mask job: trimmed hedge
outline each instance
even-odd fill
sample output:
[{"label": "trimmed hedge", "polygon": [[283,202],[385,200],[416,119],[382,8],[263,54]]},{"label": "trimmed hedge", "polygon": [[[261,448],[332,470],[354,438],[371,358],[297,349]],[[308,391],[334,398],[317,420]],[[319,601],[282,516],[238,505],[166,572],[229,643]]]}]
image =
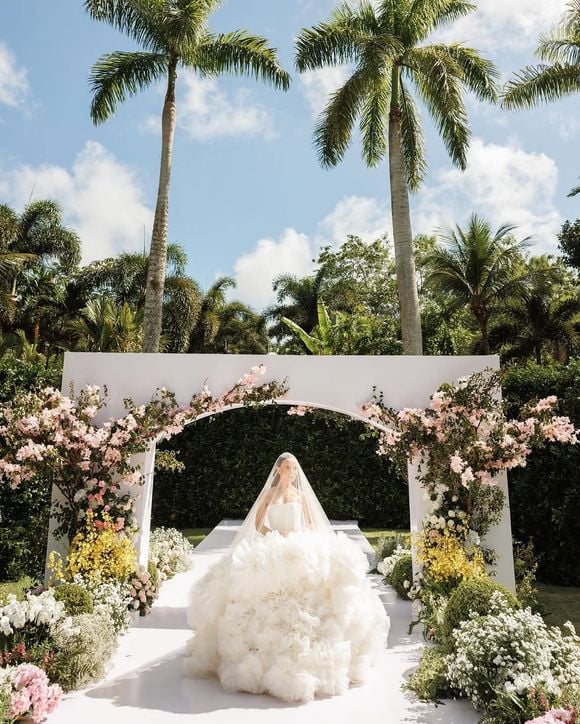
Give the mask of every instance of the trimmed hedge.
[{"label": "trimmed hedge", "polygon": [[[563,585],[580,585],[580,446],[552,444],[546,448],[531,455],[525,468],[515,469],[509,473],[512,526],[515,539],[525,541],[533,538],[535,551],[540,555],[538,578],[543,581]],[[522,403],[534,398],[557,395],[560,400],[559,414],[569,415],[576,427],[580,429],[580,360],[573,360],[567,365],[539,366],[535,364],[519,365],[509,369],[503,384],[503,394],[510,407],[509,414],[514,414]]]},{"label": "trimmed hedge", "polygon": [[519,603],[513,593],[503,586],[487,578],[473,578],[465,581],[455,588],[446,605],[443,619],[442,632],[443,641],[450,642],[452,633],[463,621],[469,620],[472,613],[480,616],[489,615],[492,594],[497,591],[501,592],[506,598],[509,606],[513,608],[519,608]]},{"label": "trimmed hedge", "polygon": [[63,603],[67,614],[71,616],[75,616],[83,614],[93,614],[93,601],[91,596],[87,590],[76,584],[70,583],[64,583],[53,589],[55,599]]},{"label": "trimmed hedge", "polygon": [[390,461],[376,455],[376,440],[360,436],[368,430],[365,425],[341,415],[317,412],[303,417],[288,415],[286,406],[269,406],[264,408],[234,410],[204,419],[187,427],[180,435],[163,444],[163,448],[177,451],[186,469],[182,472],[157,472],[153,499],[153,525],[182,528],[212,527],[224,518],[244,518],[265,482],[273,464],[282,451],[290,451],[296,455],[330,519],[357,519],[361,525],[384,528],[409,528],[408,487],[398,478]]},{"label": "trimmed hedge", "polygon": [[[389,579],[390,583],[401,599],[409,600],[408,594],[413,580],[412,561],[412,555],[404,555],[396,562]],[[409,585],[406,587],[404,582],[408,582]]]}]

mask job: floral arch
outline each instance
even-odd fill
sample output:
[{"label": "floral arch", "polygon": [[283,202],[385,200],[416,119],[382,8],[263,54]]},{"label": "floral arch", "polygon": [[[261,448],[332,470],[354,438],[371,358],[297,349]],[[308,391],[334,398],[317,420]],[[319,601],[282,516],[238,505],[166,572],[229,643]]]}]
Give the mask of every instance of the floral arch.
[{"label": "floral arch", "polygon": [[[427,407],[431,396],[442,384],[488,369],[499,370],[499,359],[495,356],[443,357],[348,356],[205,355],[66,353],[61,390],[66,394],[72,386],[76,391],[88,385],[96,385],[107,390],[106,406],[98,412],[94,421],[101,424],[111,417],[120,417],[125,413],[124,400],[129,398],[137,405],[147,405],[156,390],[162,388],[172,390],[179,405],[188,405],[192,393],[201,391],[206,384],[217,396],[227,390],[251,368],[260,365],[265,366],[264,383],[286,380],[287,390],[285,396],[271,399],[284,405],[301,404],[342,413],[360,419],[362,405],[368,401],[375,389],[381,391],[385,404],[394,409]],[[135,456],[132,461],[144,477],[144,484],[140,487],[134,510],[140,532],[137,544],[140,563],[147,563],[156,444],[151,443],[146,451]],[[485,543],[497,552],[496,579],[511,589],[515,588],[509,507],[507,501],[507,474],[502,470],[495,479],[505,495],[506,502],[500,522],[489,531]],[[430,504],[418,479],[420,471],[417,465],[408,465],[411,531],[419,533]],[[65,552],[66,543],[53,536],[59,521],[51,519],[47,551]],[[59,490],[53,488],[53,501],[59,502]],[[216,413],[210,410],[199,417]]]}]

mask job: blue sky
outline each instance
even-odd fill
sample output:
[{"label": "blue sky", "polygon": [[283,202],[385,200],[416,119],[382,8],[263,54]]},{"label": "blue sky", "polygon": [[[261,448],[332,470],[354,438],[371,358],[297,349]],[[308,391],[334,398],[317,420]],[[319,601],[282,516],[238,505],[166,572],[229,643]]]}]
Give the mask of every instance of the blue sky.
[{"label": "blue sky", "polygon": [[[259,308],[271,301],[271,279],[280,272],[308,273],[320,244],[338,244],[351,232],[370,240],[390,228],[387,165],[369,171],[362,163],[356,141],[341,166],[329,171],[320,169],[312,145],[312,126],[325,97],[345,77],[342,69],[294,77],[291,90],[285,94],[247,79],[201,80],[183,72],[178,80],[178,115],[171,197],[170,240],[180,242],[189,254],[191,274],[206,288],[221,273],[238,279],[237,296]],[[21,208],[29,198],[52,197],[61,201],[69,224],[81,232],[85,262],[124,250],[141,249],[149,236],[157,182],[162,88],[155,88],[126,102],[110,122],[95,128],[89,118],[90,95],[87,79],[92,62],[102,53],[132,47],[129,39],[85,16],[80,0],[23,0],[0,3],[0,199]],[[468,100],[473,134],[468,170],[463,174],[452,167],[433,128],[426,122],[429,174],[423,188],[412,200],[414,231],[423,233],[453,222],[463,223],[472,210],[487,215],[495,226],[508,221],[518,225],[521,235],[533,234],[536,251],[555,251],[555,235],[565,218],[577,218],[580,200],[565,198],[580,173],[580,104],[575,98],[529,112],[508,113]],[[564,0],[482,0],[478,12],[441,32],[444,39],[464,41],[484,52],[498,64],[504,76],[532,61],[538,33],[548,30],[566,6]],[[214,17],[214,30],[247,29],[267,36],[290,71],[293,64],[293,39],[298,29],[325,18],[333,3],[328,0],[228,0]]]}]

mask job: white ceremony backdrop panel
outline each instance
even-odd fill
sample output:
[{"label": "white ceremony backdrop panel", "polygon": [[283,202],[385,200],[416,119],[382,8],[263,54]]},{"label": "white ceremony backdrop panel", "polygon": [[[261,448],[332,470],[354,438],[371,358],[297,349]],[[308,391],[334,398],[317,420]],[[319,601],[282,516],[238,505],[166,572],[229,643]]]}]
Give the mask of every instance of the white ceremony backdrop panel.
[{"label": "white ceremony backdrop panel", "polygon": [[[246,355],[135,354],[65,353],[62,390],[67,395],[72,384],[76,390],[88,384],[108,387],[107,407],[100,411],[97,422],[102,422],[109,417],[124,414],[123,400],[130,397],[137,404],[148,403],[157,388],[165,387],[175,393],[179,402],[185,404],[207,383],[213,394],[219,395],[230,387],[254,365],[263,364],[267,369],[262,381],[287,379],[289,391],[284,403],[302,403],[359,416],[360,406],[371,397],[373,386],[384,393],[385,404],[395,408],[427,406],[430,396],[441,384],[487,368],[498,369],[498,356],[433,357],[389,356],[335,356]],[[149,538],[155,446],[137,461],[146,477],[135,509],[142,532],[138,544],[140,562],[146,564]],[[489,533],[485,542],[497,551],[499,557],[496,580],[515,590],[509,508],[506,504],[502,522]],[[419,531],[429,504],[423,497],[423,490],[416,481],[414,466],[409,466],[409,499],[412,531]],[[48,549],[66,553],[66,541],[57,541],[52,534],[56,524],[51,520]],[[504,473],[500,481],[507,498],[507,477]],[[58,499],[58,491],[53,490],[53,499]]]}]

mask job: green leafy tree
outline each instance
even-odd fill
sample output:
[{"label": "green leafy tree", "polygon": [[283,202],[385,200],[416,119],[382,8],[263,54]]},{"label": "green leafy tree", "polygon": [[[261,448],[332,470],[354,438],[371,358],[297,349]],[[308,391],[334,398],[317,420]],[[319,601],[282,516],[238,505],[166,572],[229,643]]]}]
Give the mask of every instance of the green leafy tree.
[{"label": "green leafy tree", "polygon": [[565,263],[570,266],[580,271],[580,219],[577,219],[573,222],[565,221],[558,235],[558,245]]},{"label": "green leafy tree", "polygon": [[314,330],[318,323],[318,302],[321,297],[321,291],[324,273],[320,270],[313,275],[299,277],[289,274],[280,275],[274,280],[273,289],[276,294],[276,304],[272,305],[265,310],[265,318],[272,323],[269,329],[270,335],[275,341],[282,353],[299,353],[303,351],[303,346],[298,343],[295,335],[289,335],[289,327],[281,320],[285,317],[292,320],[309,334]]},{"label": "green leafy tree", "polygon": [[572,0],[567,4],[567,9],[560,22],[549,35],[540,36],[538,49],[536,53],[543,62],[535,66],[527,66],[505,85],[503,104],[508,109],[533,107],[539,103],[554,101],[580,91],[580,0]]},{"label": "green leafy tree", "polygon": [[513,237],[514,226],[505,224],[492,233],[490,223],[473,213],[465,230],[458,226],[443,231],[438,237],[439,245],[425,255],[424,263],[427,269],[426,286],[447,296],[455,309],[467,308],[477,325],[480,335],[481,352],[490,355],[489,330],[490,317],[500,304],[515,293],[520,291],[526,275],[522,271],[522,253],[529,239],[518,241]]},{"label": "green leafy tree", "polygon": [[545,360],[545,353],[548,348],[552,358],[559,362],[567,362],[569,357],[576,354],[580,337],[580,291],[569,273],[546,257],[536,257],[529,261],[530,278],[528,283],[517,296],[507,299],[502,305],[499,317],[490,329],[490,342],[493,348],[502,349],[502,354],[505,359],[524,359],[533,358],[540,366]]},{"label": "green leafy tree", "polygon": [[397,281],[400,302],[403,349],[406,354],[422,354],[422,339],[409,206],[409,192],[419,188],[426,171],[426,162],[421,119],[411,88],[426,107],[434,121],[454,164],[465,169],[470,134],[463,97],[463,90],[472,91],[479,99],[495,101],[497,94],[495,84],[497,73],[493,65],[474,50],[459,44],[428,43],[429,35],[447,23],[472,12],[476,6],[462,0],[363,0],[355,8],[345,2],[335,9],[329,21],[301,31],[297,41],[296,66],[300,72],[341,64],[350,64],[355,68],[349,79],[331,97],[315,129],[315,142],[322,165],[330,168],[342,160],[351,141],[353,125],[360,118],[363,160],[370,166],[378,165],[388,153],[391,201]]},{"label": "green leafy tree", "polygon": [[73,321],[70,325],[71,332],[76,336],[78,349],[83,351],[98,352],[136,352],[140,350],[143,331],[142,326],[143,312],[133,310],[127,302],[120,307],[109,298],[102,296],[88,302],[79,319]]},{"label": "green leafy tree", "polygon": [[[166,344],[166,351],[175,352],[184,352],[188,350],[190,337],[197,323],[201,310],[201,292],[197,283],[186,274],[187,254],[179,244],[168,244],[167,249],[167,263],[163,297],[163,318],[162,329]],[[114,300],[117,305],[128,304],[135,309],[143,310],[145,302],[145,294],[149,259],[145,254],[135,253],[122,253],[115,257],[93,262],[82,269],[77,276],[76,285],[83,290],[87,301],[91,297],[103,295]]]},{"label": "green leafy tree", "polygon": [[222,4],[222,0],[85,0],[84,6],[93,19],[106,22],[127,35],[144,50],[118,51],[104,55],[94,64],[91,75],[92,96],[91,117],[95,123],[105,122],[114,114],[120,102],[159,81],[166,80],[166,92],[162,114],[162,142],[159,183],[153,227],[145,298],[143,352],[157,352],[161,335],[166,261],[170,178],[176,115],[175,92],[178,68],[186,68],[205,76],[214,76],[227,72],[257,78],[285,90],[289,87],[289,75],[279,66],[275,50],[269,47],[266,39],[241,30],[225,33],[214,33],[207,28],[210,16]]}]

